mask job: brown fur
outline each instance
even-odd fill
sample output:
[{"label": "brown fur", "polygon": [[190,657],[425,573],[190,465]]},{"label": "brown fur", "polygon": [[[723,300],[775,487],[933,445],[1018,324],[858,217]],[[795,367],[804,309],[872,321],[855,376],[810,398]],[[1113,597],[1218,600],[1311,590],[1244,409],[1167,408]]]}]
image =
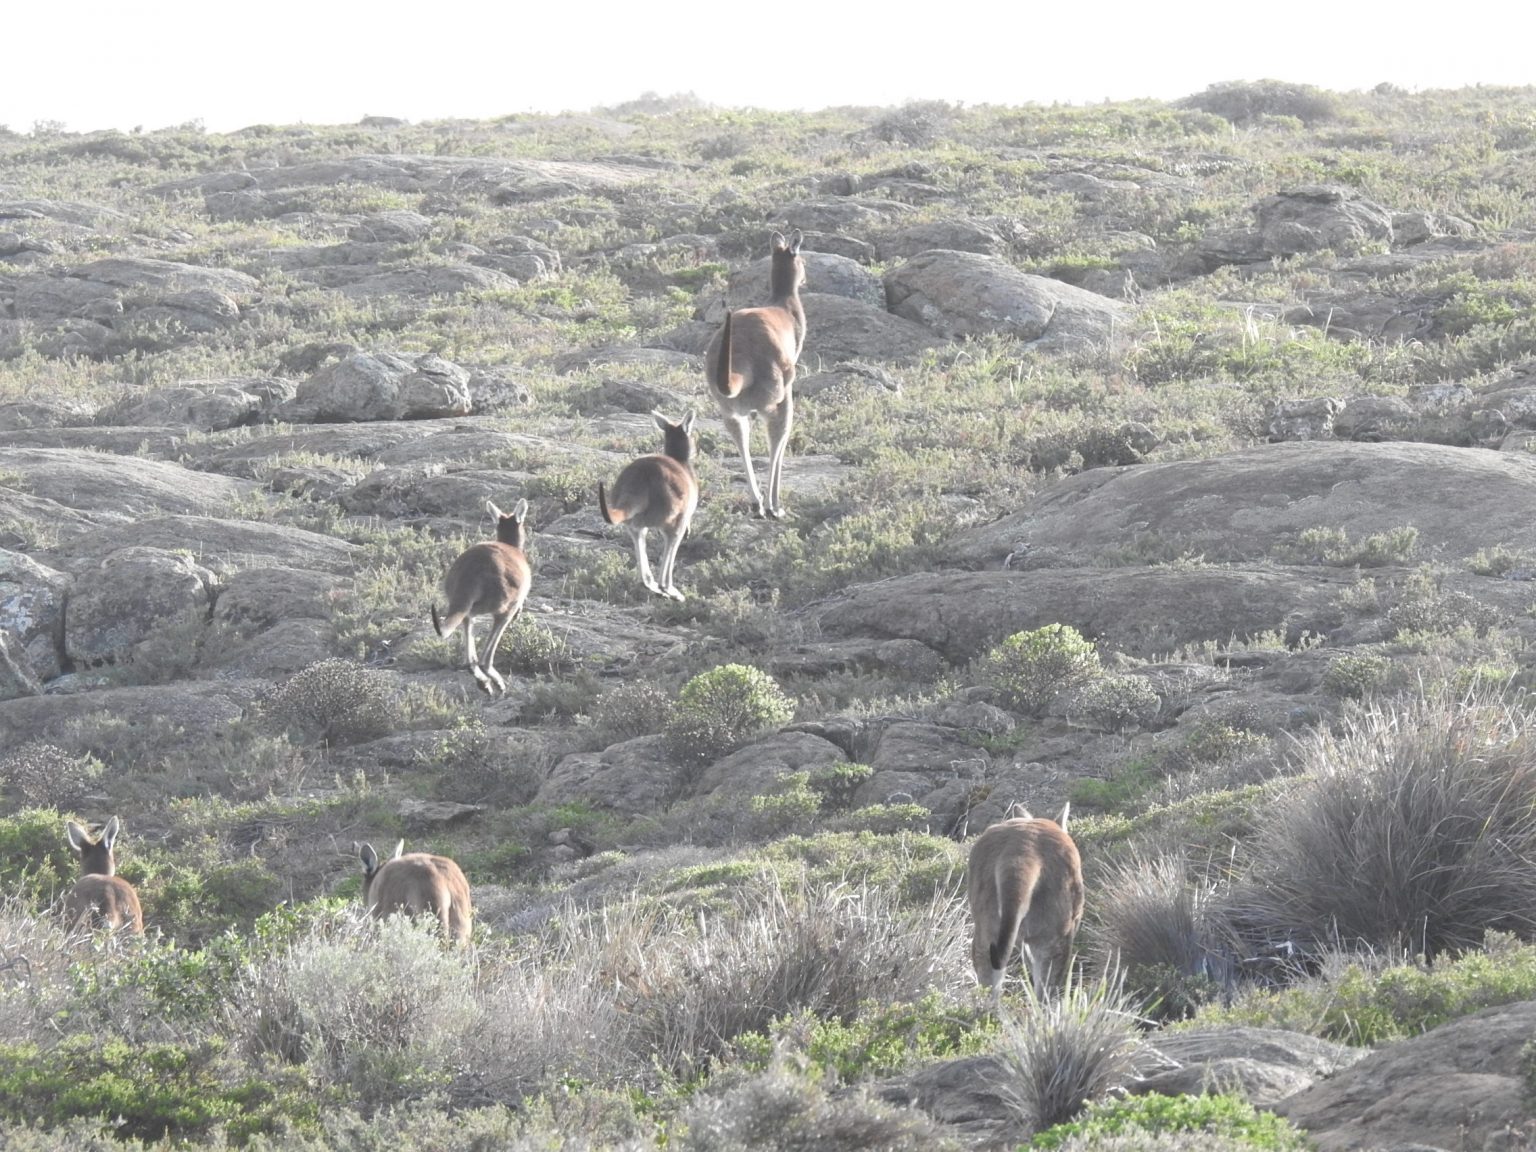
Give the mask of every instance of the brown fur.
[{"label": "brown fur", "polygon": [[1069,811],[1064,807],[1059,823],[1047,819],[1026,817],[1006,820],[988,827],[974,842],[969,857],[967,886],[970,907],[975,926],[972,953],[978,981],[999,999],[1005,971],[1017,944],[1021,942],[1028,958],[1032,983],[1038,996],[1047,995],[1051,986],[1065,978],[1076,933],[1084,910],[1084,889],[1079,852],[1065,829]]},{"label": "brown fur", "polygon": [[72,850],[80,860],[82,873],[66,900],[66,915],[72,927],[94,928],[105,924],[114,930],[126,928],[134,934],[143,934],[142,910],[135,890],[127,881],[115,875],[114,845],[120,829],[119,819],[113,816],[99,837],[92,838],[84,827],[72,821],[66,823],[67,839]]},{"label": "brown fur", "polygon": [[[721,329],[712,340],[706,354],[707,376],[725,423],[740,452],[757,516],[782,517],[780,495],[783,462],[793,422],[793,384],[806,330],[806,319],[798,293],[805,280],[804,262],[799,253],[803,238],[797,230],[789,241],[776,232],[773,237],[770,301],[766,306],[729,312]],[[766,424],[770,448],[767,502],[758,486],[749,448],[752,416],[761,414]]]},{"label": "brown fur", "polygon": [[[598,486],[598,503],[605,522],[624,525],[631,537],[642,582],[649,591],[680,601],[685,597],[674,585],[675,559],[698,503],[699,489],[692,467],[694,412],[689,411],[680,422],[673,423],[657,412],[652,416],[664,436],[663,453],[642,456],[626,466],[615,481],[610,498],[601,482]],[[663,553],[660,584],[652,574],[646,548],[646,535],[653,528],[663,536]]]},{"label": "brown fur", "polygon": [[[440,620],[436,603],[430,608],[433,625],[439,637],[445,637],[462,625],[464,629],[465,660],[481,688],[492,696],[506,692],[506,683],[494,667],[494,655],[508,626],[520,616],[531,582],[531,570],[525,554],[527,501],[522,500],[510,516],[487,500],[487,509],[496,519],[496,540],[475,544],[460,554],[447,571],[443,583],[448,599],[448,614]],[[477,661],[473,632],[473,617],[490,614],[493,618],[489,640],[482,658]]]},{"label": "brown fur", "polygon": [[469,943],[472,929],[472,906],[468,882],[459,866],[450,858],[421,852],[404,854],[401,840],[390,860],[381,865],[371,844],[354,845],[364,868],[362,899],[372,916],[384,917],[400,910],[415,917],[429,913],[438,919],[445,939],[462,947]]}]

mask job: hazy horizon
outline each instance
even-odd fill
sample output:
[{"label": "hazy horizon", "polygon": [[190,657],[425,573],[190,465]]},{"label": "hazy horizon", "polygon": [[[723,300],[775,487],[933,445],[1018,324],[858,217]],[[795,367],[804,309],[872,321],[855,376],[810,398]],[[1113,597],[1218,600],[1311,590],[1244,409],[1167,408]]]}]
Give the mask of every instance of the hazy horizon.
[{"label": "hazy horizon", "polygon": [[7,32],[17,47],[65,42],[62,51],[11,51],[0,83],[0,124],[24,133],[40,123],[61,124],[71,131],[158,129],[196,121],[219,133],[259,123],[346,124],[368,115],[393,115],[413,121],[581,111],[630,101],[645,93],[688,93],[717,108],[808,109],[938,99],[967,104],[1094,103],[1106,100],[1175,99],[1223,81],[1274,78],[1348,92],[1389,82],[1410,90],[1536,84],[1536,63],[1526,48],[1536,30],[1536,12],[1514,12],[1475,0],[1429,31],[1400,11],[1387,21],[1366,11],[1303,0],[1280,14],[1204,0],[1159,7],[1113,3],[1097,9],[1089,29],[1064,10],[1024,13],[956,0],[942,23],[880,22],[869,14],[789,0],[771,9],[778,22],[767,30],[759,10],[683,0],[662,9],[600,4],[582,10],[578,25],[560,7],[510,12],[449,0],[433,8],[430,24],[412,12],[413,27],[384,9],[358,10],[271,0],[260,14],[223,24],[193,0],[163,0],[152,15],[95,0],[70,7],[67,26],[55,12],[31,8],[6,15]]}]

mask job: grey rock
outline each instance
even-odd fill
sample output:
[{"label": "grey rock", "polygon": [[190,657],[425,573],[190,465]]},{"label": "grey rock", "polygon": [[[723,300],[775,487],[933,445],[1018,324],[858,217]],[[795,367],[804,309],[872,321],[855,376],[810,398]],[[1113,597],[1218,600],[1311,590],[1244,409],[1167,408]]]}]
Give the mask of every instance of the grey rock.
[{"label": "grey rock", "polygon": [[43,680],[53,679],[63,670],[65,606],[72,580],[69,575],[45,566],[23,553],[0,549],[0,632],[12,638],[21,647],[27,671]]},{"label": "grey rock", "polygon": [[912,206],[890,200],[848,197],[844,198],[796,201],[786,203],[778,210],[769,214],[771,219],[782,219],[787,229],[800,229],[804,232],[860,233],[913,212]]},{"label": "grey rock", "polygon": [[1353,1065],[1367,1055],[1367,1051],[1284,1030],[1234,1026],[1159,1033],[1152,1043],[1158,1057],[1167,1064],[1134,1081],[1129,1090],[1137,1094],[1157,1093],[1167,1095],[1219,1093],[1237,1094],[1259,1108],[1269,1107],[1281,1100]]},{"label": "grey rock", "polygon": [[293,398],[297,388],[292,382],[275,378],[237,378],[223,381],[189,382],[123,398],[102,412],[98,418],[103,424],[181,426],[206,431],[215,431],[257,423],[266,418],[275,406]]},{"label": "grey rock", "polygon": [[1360,397],[1349,399],[1333,420],[1333,434],[1338,438],[1359,441],[1376,442],[1393,439],[1408,439],[1419,423],[1419,415],[1407,401],[1397,397]]},{"label": "grey rock", "polygon": [[469,414],[471,407],[468,371],[430,353],[411,360],[388,352],[372,353],[355,353],[322,369],[299,386],[294,399],[276,409],[276,415],[283,419],[308,422],[416,420]]},{"label": "grey rock", "polygon": [[413,243],[424,238],[432,228],[430,219],[416,212],[404,210],[393,210],[363,215],[347,232],[350,240],[376,243],[399,244]]},{"label": "grey rock", "polygon": [[922,326],[859,301],[844,297],[808,293],[801,296],[807,319],[807,335],[799,363],[804,371],[814,371],[829,362],[835,364],[851,361],[883,360],[888,362],[908,359],[943,342],[931,332]]},{"label": "grey rock", "polygon": [[881,259],[889,261],[909,259],[929,250],[963,251],[995,256],[1005,255],[1009,244],[993,229],[962,219],[946,219],[925,222],[904,227],[881,238],[877,243]]},{"label": "grey rock", "polygon": [[0,701],[42,694],[42,685],[21,642],[4,628],[0,626]]},{"label": "grey rock", "polygon": [[578,801],[595,807],[630,815],[657,811],[672,797],[677,785],[679,773],[665,747],[665,737],[645,736],[612,746],[600,753],[584,753],[567,756],[556,765],[534,799],[536,805],[556,805]]},{"label": "grey rock", "polygon": [[839,763],[845,759],[842,749],[826,740],[806,732],[779,732],[748,745],[716,761],[705,769],[694,790],[695,795],[746,797],[767,794],[778,780],[792,773]]},{"label": "grey rock", "polygon": [[1343,401],[1328,397],[1276,401],[1268,423],[1268,436],[1271,442],[1320,440],[1333,438],[1335,418],[1344,407]]},{"label": "grey rock", "polygon": [[556,357],[552,365],[555,372],[562,375],[599,366],[677,369],[693,373],[702,373],[703,363],[699,355],[666,349],[631,346],[606,346],[592,349],[582,349],[564,353]]},{"label": "grey rock", "polygon": [[499,271],[472,265],[432,265],[428,266],[376,272],[340,285],[338,291],[353,297],[406,296],[421,298],[455,295],[469,290],[508,290],[518,288],[518,281]]},{"label": "grey rock", "polygon": [[[807,278],[801,295],[838,296],[860,301],[876,309],[884,310],[886,306],[885,289],[881,279],[850,258],[820,252],[804,251],[801,256],[805,263]],[[727,289],[723,297],[718,293],[700,296],[695,316],[718,326],[723,322],[725,310],[759,306],[767,302],[770,279],[770,258],[764,258],[736,271],[729,277]]]},{"label": "grey rock", "polygon": [[108,662],[131,661],[136,647],[166,626],[196,614],[206,618],[212,604],[210,589],[215,579],[211,572],[181,555],[154,548],[128,547],[107,556],[98,567],[78,573],[69,601],[65,624],[65,650],[72,661],[86,669]]},{"label": "grey rock", "polygon": [[950,339],[999,332],[1035,344],[1045,350],[1066,350],[1104,343],[1117,325],[1126,323],[1133,313],[1127,306],[1055,280],[1023,273],[999,258],[966,252],[928,251],[887,273],[885,283],[891,310],[898,316],[917,322]]},{"label": "grey rock", "polygon": [[0,404],[0,433],[28,429],[89,425],[95,417],[95,410],[88,406],[76,403],[50,400],[21,400]]},{"label": "grey rock", "polygon": [[144,728],[155,727],[189,741],[206,742],[227,731],[269,685],[262,681],[223,680],[216,682],[121,688],[104,688],[75,695],[45,695],[0,702],[0,730],[17,745],[38,741],[52,743],[73,751],[79,747],[80,728],[99,721],[119,722]]},{"label": "grey rock", "polygon": [[54,500],[69,507],[121,520],[166,513],[198,513],[219,509],[251,489],[248,483],[225,477],[195,472],[168,462],[75,449],[0,447],[0,470],[21,474],[26,491],[34,496]]}]

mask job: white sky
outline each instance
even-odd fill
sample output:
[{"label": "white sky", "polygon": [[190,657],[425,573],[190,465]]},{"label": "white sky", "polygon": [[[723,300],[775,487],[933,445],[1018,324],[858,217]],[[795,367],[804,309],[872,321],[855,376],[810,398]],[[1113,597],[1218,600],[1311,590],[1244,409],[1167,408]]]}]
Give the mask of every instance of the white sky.
[{"label": "white sky", "polygon": [[427,119],[583,109],[632,99],[644,92],[688,92],[722,107],[814,108],[842,104],[894,104],[917,97],[1000,104],[1179,97],[1221,80],[1276,78],[1350,91],[1388,81],[1407,88],[1536,83],[1536,7],[1527,0],[1471,0],[1458,4],[1368,0],[1209,0],[1041,2],[784,0],[748,4],[717,0],[498,1],[265,0],[237,5],[216,0],[0,0],[0,125],[27,132],[38,121],[62,121],[70,130],[158,128],[200,118],[212,132],[259,123],[348,123],[368,114]]}]

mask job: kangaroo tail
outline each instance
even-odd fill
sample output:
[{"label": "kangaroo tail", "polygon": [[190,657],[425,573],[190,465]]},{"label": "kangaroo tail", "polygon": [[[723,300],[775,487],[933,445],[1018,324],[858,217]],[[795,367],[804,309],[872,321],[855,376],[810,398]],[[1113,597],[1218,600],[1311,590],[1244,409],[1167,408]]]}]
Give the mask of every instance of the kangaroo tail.
[{"label": "kangaroo tail", "polygon": [[1026,916],[1032,893],[1020,883],[1017,873],[998,877],[998,891],[1001,919],[998,936],[989,949],[989,957],[992,968],[997,972],[1006,969],[1015,948],[1019,931]]},{"label": "kangaroo tail", "polygon": [[712,379],[718,394],[731,399],[740,393],[743,383],[742,375],[731,372],[732,348],[732,312],[727,310],[721,331],[720,347],[713,365]]},{"label": "kangaroo tail", "polygon": [[598,485],[598,500],[600,511],[606,523],[613,525],[621,524],[629,516],[623,508],[611,509],[607,501],[604,486],[601,480]]}]

